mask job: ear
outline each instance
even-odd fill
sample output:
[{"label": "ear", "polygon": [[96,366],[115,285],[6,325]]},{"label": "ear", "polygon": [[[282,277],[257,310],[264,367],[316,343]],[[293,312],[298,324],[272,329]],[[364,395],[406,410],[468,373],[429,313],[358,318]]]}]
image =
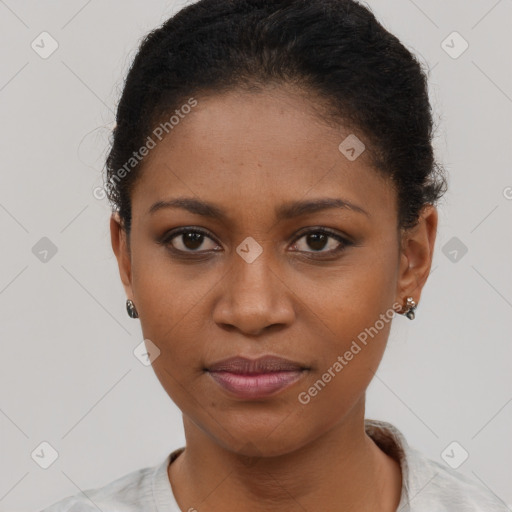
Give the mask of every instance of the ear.
[{"label": "ear", "polygon": [[133,294],[131,282],[131,258],[129,245],[126,232],[122,225],[118,212],[114,212],[110,219],[111,242],[113,250],[117,259],[120,275],[127,297],[133,299]]},{"label": "ear", "polygon": [[419,305],[422,290],[430,273],[432,262],[437,231],[438,219],[438,213],[435,206],[428,204],[421,211],[417,225],[409,229],[402,232],[399,274],[396,301],[404,306],[407,297],[413,297],[414,301]]}]

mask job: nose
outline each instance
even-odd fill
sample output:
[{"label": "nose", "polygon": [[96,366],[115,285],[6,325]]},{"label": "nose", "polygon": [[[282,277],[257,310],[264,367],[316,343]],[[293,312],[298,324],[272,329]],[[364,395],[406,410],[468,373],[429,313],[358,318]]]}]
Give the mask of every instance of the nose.
[{"label": "nose", "polygon": [[214,306],[213,319],[216,324],[224,328],[236,329],[247,335],[256,336],[273,327],[291,325],[294,319],[295,313],[292,300],[293,293],[287,285],[276,266],[272,266],[262,253],[253,263],[248,263],[237,254],[234,254],[232,267],[223,279],[219,291],[219,299]]}]

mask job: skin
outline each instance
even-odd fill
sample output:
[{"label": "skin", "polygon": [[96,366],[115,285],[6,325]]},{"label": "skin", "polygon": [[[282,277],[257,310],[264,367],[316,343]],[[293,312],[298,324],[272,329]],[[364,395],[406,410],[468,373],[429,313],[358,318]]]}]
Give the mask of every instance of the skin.
[{"label": "skin", "polygon": [[[132,193],[132,229],[129,241],[116,213],[110,220],[112,245],[126,294],[137,306],[143,335],[161,350],[152,364],[160,383],[182,412],[187,448],[168,468],[168,477],[181,510],[265,512],[269,510],[292,511],[395,511],[400,499],[401,473],[399,464],[380,449],[364,430],[365,392],[381,361],[392,322],[388,322],[364,347],[306,406],[298,401],[298,394],[309,389],[349,348],[360,332],[371,326],[398,301],[402,306],[409,295],[418,303],[431,268],[438,218],[435,206],[426,205],[415,228],[408,231],[397,230],[397,198],[392,183],[373,170],[367,152],[350,162],[337,147],[352,132],[323,123],[309,97],[286,86],[255,92],[234,91],[220,95],[198,96],[198,105],[152,150]],[[249,401],[231,397],[203,369],[212,363],[237,354],[252,358],[265,354],[282,356],[310,367],[294,385],[269,398]],[[275,218],[275,209],[290,201],[340,197],[366,210],[366,214],[348,209],[331,208],[286,219]],[[181,208],[163,208],[150,215],[147,211],[155,202],[183,196],[209,201],[225,211],[226,220],[213,219]],[[157,243],[170,231],[181,226],[206,229],[211,235],[194,246],[179,235],[165,245]],[[324,226],[354,242],[336,255],[332,251],[344,245],[331,236],[316,245],[304,235]],[[264,251],[250,264],[235,250],[250,235]],[[173,255],[171,248],[188,252],[182,257]]]}]

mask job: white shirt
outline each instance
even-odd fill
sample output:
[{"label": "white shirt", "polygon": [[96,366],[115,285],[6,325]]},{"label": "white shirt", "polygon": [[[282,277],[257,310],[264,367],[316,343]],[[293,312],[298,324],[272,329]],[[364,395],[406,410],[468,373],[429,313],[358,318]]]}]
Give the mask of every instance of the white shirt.
[{"label": "white shirt", "polygon": [[[381,449],[390,455],[400,460],[402,475],[402,492],[397,512],[510,512],[505,503],[484,486],[445,465],[424,457],[419,451],[409,446],[401,432],[391,424],[387,422],[365,419],[365,430]],[[82,493],[65,498],[40,512],[98,512],[98,508],[103,512],[182,512],[175,499],[168,477],[167,470],[168,466],[186,447],[182,447],[175,450],[156,466],[143,468],[129,473],[100,488],[86,490]]]}]

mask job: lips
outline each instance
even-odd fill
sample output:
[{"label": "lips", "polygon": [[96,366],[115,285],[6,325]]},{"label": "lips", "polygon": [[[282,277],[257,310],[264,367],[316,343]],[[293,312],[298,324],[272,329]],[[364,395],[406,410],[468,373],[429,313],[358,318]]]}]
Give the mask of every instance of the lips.
[{"label": "lips", "polygon": [[284,390],[300,380],[308,368],[296,362],[270,355],[253,360],[242,357],[234,357],[220,361],[209,366],[208,373],[217,384],[231,396],[246,400],[267,398]]},{"label": "lips", "polygon": [[209,366],[207,371],[214,372],[222,371],[239,374],[257,374],[288,371],[297,371],[306,369],[306,367],[296,362],[275,356],[268,355],[255,359],[250,359],[243,357],[234,357],[220,361]]}]

